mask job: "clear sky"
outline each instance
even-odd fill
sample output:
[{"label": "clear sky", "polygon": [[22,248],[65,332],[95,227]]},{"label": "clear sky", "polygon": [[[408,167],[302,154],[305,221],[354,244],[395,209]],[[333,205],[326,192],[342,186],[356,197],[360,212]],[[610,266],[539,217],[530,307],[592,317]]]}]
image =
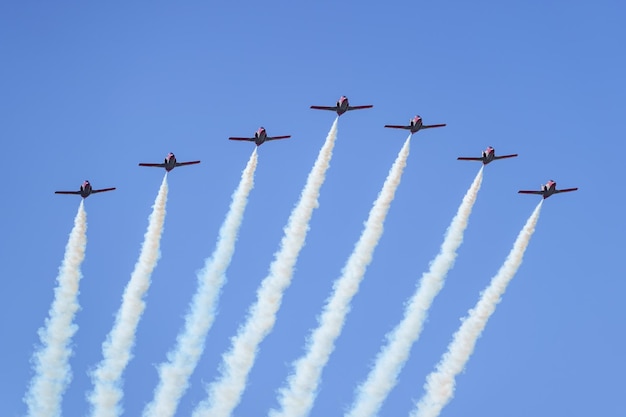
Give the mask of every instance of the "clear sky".
[{"label": "clear sky", "polygon": [[548,198],[522,264],[480,340],[443,416],[624,415],[626,269],[619,258],[625,254],[624,143],[626,6],[620,1],[487,2],[435,2],[211,2],[104,4],[3,2],[0,8],[0,138],[5,156],[0,248],[2,284],[0,311],[0,409],[3,416],[25,415],[24,397],[33,372],[29,363],[53,298],[56,277],[80,197],[54,195],[55,190],[74,190],[87,178],[95,188],[117,187],[116,191],[86,199],[88,230],[71,364],[73,379],[63,398],[63,416],[88,415],[87,393],[93,388],[89,374],[102,358],[102,346],[137,258],[163,171],[136,166],[140,162],[160,162],[170,150],[181,160],[201,159],[200,165],[176,169],[169,176],[169,195],[161,252],[138,331],[133,359],[126,370],[123,405],[127,416],[139,416],[158,382],[156,368],[173,345],[196,285],[196,273],[214,249],[217,233],[254,144],[228,141],[229,136],[251,135],[261,124],[272,135],[292,134],[292,139],[261,145],[255,182],[219,304],[219,313],[177,415],[186,416],[206,397],[204,385],[216,380],[217,368],[271,263],[290,213],[335,117],[332,113],[310,110],[309,105],[331,105],[343,94],[355,105],[374,104],[374,108],[341,116],[334,154],[295,273],[272,332],[262,344],[236,417],[259,416],[278,406],[276,390],[283,386],[330,291],[361,232],[362,226],[407,133],[383,128],[383,124],[402,124],[418,113],[426,123],[448,123],[447,127],[414,134],[408,163],[385,224],[384,233],[326,370],[311,416],[341,416],[352,403],[356,386],[365,378],[385,336],[401,320],[405,301],[439,249],[445,231],[480,165],[456,160],[457,156],[477,156],[490,144],[499,153],[519,153],[519,157],[488,165],[462,247],[396,386],[381,410],[380,416],[407,416],[424,392],[423,385],[467,312],[502,263],[539,197],[518,195],[518,189],[533,189],[553,178],[561,188],[580,187],[578,192]]}]

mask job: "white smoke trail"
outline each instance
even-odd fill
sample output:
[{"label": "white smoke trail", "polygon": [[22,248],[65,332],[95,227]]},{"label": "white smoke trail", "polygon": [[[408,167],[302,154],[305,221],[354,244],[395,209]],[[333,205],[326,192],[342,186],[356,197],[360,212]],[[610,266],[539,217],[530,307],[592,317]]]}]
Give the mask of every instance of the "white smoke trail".
[{"label": "white smoke trail", "polygon": [[210,258],[207,258],[204,268],[198,272],[198,288],[191,302],[189,311],[186,316],[184,331],[177,336],[176,348],[168,353],[168,362],[159,366],[160,382],[155,390],[154,399],[144,410],[143,416],[158,417],[169,417],[174,415],[181,398],[188,386],[189,377],[193,372],[204,349],[205,338],[215,319],[217,300],[225,280],[225,273],[231,261],[235,248],[238,232],[240,228],[250,192],[254,184],[254,176],[257,164],[257,150],[256,146],[242,174],[241,181],[233,194],[230,209],[221,227],[216,248]]},{"label": "white smoke trail", "polygon": [[337,134],[337,126],[338,118],[336,118],[327,136],[326,140],[308,177],[299,201],[291,214],[284,232],[280,247],[271,265],[269,274],[263,281],[257,292],[257,301],[251,306],[245,324],[239,328],[238,333],[233,339],[231,348],[223,357],[220,379],[209,386],[209,398],[201,402],[193,413],[193,417],[228,417],[239,402],[245,386],[249,372],[254,362],[259,345],[273,327],[284,291],[290,284],[296,260],[304,244],[313,210],[318,206],[317,198],[332,156],[332,152]]},{"label": "white smoke trail", "polygon": [[342,275],[333,285],[333,292],[327,301],[317,327],[310,337],[306,354],[294,363],[295,372],[288,378],[288,387],[281,388],[279,400],[281,411],[271,410],[270,417],[301,417],[309,414],[318,388],[322,371],[334,349],[334,344],[342,329],[350,309],[350,303],[357,291],[383,232],[383,225],[403,173],[409,153],[410,135],[409,135],[390,170],[379,195],[370,212],[363,231],[344,268]]},{"label": "white smoke trail", "polygon": [[160,241],[163,230],[168,189],[166,173],[163,179],[149,219],[149,223],[139,257],[129,282],[124,291],[122,304],[117,313],[114,325],[102,347],[103,351],[103,359],[92,374],[94,389],[88,397],[92,407],[92,416],[97,417],[112,417],[120,415],[122,411],[119,403],[123,394],[121,376],[132,356],[132,348],[134,344],[137,325],[145,308],[143,297],[151,283],[151,275],[160,256]]},{"label": "white smoke trail", "polygon": [[365,382],[359,386],[356,399],[347,416],[352,417],[368,417],[376,415],[392,388],[396,385],[398,376],[410,354],[410,350],[422,331],[427,312],[436,296],[443,286],[446,275],[453,265],[457,256],[456,252],[462,243],[464,233],[483,178],[483,168],[482,166],[466,193],[456,214],[448,228],[439,252],[430,265],[429,271],[423,274],[417,290],[407,304],[403,319],[387,337],[388,341],[386,346],[379,352],[374,365]]},{"label": "white smoke trail", "polygon": [[535,209],[519,234],[510,252],[501,268],[492,279],[489,285],[483,292],[480,299],[474,308],[468,311],[468,315],[463,322],[435,370],[428,376],[425,386],[426,392],[419,402],[415,411],[411,413],[411,417],[433,417],[438,416],[443,407],[448,403],[453,396],[456,376],[463,370],[473,351],[477,341],[505,291],[508,284],[514,276],[521,264],[525,252],[538,220],[543,199]]},{"label": "white smoke trail", "polygon": [[77,325],[72,323],[76,312],[80,308],[77,299],[79,291],[79,283],[82,276],[80,268],[85,256],[87,223],[83,199],[79,206],[65,251],[64,258],[57,277],[57,286],[55,290],[55,296],[44,327],[39,329],[39,336],[43,346],[33,355],[33,365],[35,374],[25,397],[25,401],[28,407],[28,417],[56,417],[61,415],[61,405],[62,397],[71,379],[71,370],[68,362],[73,350],[69,346],[71,338],[77,330]]}]

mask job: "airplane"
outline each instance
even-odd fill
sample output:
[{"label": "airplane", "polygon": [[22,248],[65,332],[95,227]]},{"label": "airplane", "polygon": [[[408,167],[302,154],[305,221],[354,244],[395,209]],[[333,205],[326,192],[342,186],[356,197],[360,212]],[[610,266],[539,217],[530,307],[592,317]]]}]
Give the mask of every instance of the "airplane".
[{"label": "airplane", "polygon": [[262,144],[266,141],[281,139],[286,139],[291,137],[290,135],[284,136],[277,136],[273,137],[267,136],[266,128],[260,127],[255,133],[253,137],[229,137],[229,140],[250,141],[256,143],[256,146],[260,146]]},{"label": "airplane", "polygon": [[556,181],[551,180],[546,184],[541,186],[541,190],[539,191],[520,190],[518,193],[527,194],[535,194],[542,195],[544,199],[549,197],[554,194],[575,191],[579,188],[571,188],[559,190],[556,189]]},{"label": "airplane", "polygon": [[498,156],[495,155],[495,150],[493,147],[489,146],[486,150],[482,151],[482,157],[458,157],[457,160],[476,161],[482,161],[483,164],[486,165],[493,161],[501,159],[516,157],[518,156],[518,154],[514,154]]},{"label": "airplane", "polygon": [[412,118],[407,126],[401,125],[385,125],[384,128],[390,128],[410,130],[412,135],[422,129],[444,127],[447,125],[445,124],[427,125],[423,125],[423,122],[421,116],[417,115]]},{"label": "airplane", "polygon": [[374,106],[372,105],[354,106],[350,106],[348,98],[345,96],[341,96],[339,100],[337,101],[335,106],[331,107],[327,106],[311,106],[310,109],[324,110],[328,110],[337,112],[338,116],[340,116],[347,111],[363,109],[371,108]]},{"label": "airplane", "polygon": [[80,195],[84,198],[87,198],[89,195],[104,192],[115,190],[117,188],[109,188],[94,190],[91,185],[89,181],[85,180],[78,191],[55,191],[55,194],[65,194]]},{"label": "airplane", "polygon": [[176,158],[174,154],[170,152],[164,160],[164,163],[139,163],[139,166],[150,167],[156,167],[165,168],[167,172],[171,171],[176,167],[189,165],[196,164],[200,163],[202,161],[177,162]]}]

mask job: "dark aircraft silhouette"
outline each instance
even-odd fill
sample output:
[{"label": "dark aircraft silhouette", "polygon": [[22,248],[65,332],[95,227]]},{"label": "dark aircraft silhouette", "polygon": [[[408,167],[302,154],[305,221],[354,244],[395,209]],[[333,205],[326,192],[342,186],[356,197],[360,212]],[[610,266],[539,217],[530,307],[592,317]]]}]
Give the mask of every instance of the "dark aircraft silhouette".
[{"label": "dark aircraft silhouette", "polygon": [[518,156],[518,154],[514,154],[498,156],[495,155],[495,150],[493,147],[489,146],[486,150],[482,152],[482,157],[458,157],[457,160],[476,161],[481,161],[485,165],[486,165],[493,161],[501,159],[516,157]]},{"label": "dark aircraft silhouette", "polygon": [[417,115],[412,118],[407,126],[401,125],[385,125],[384,128],[390,128],[410,130],[411,134],[415,133],[422,129],[434,128],[443,127],[447,124],[424,125],[421,116]]},{"label": "dark aircraft silhouette", "polygon": [[170,152],[164,160],[164,163],[139,163],[139,166],[150,167],[156,167],[165,168],[168,173],[170,171],[177,167],[189,165],[201,163],[201,161],[179,162],[178,163],[174,154]]},{"label": "dark aircraft silhouette", "polygon": [[109,188],[94,190],[91,185],[89,181],[85,180],[78,191],[55,191],[55,194],[64,194],[79,195],[86,199],[89,195],[104,192],[115,190],[117,188]]},{"label": "dark aircraft silhouette", "polygon": [[327,106],[311,106],[310,109],[325,110],[334,111],[340,116],[348,111],[355,110],[371,108],[374,106],[372,105],[354,106],[350,106],[348,98],[345,96],[341,96],[339,100],[337,101],[335,106],[331,107]]},{"label": "dark aircraft silhouette", "polygon": [[273,137],[267,136],[266,130],[264,127],[260,127],[255,133],[253,137],[229,137],[229,140],[248,141],[255,142],[257,147],[267,141],[281,139],[286,139],[291,137],[290,135],[284,136],[277,136]]},{"label": "dark aircraft silhouette", "polygon": [[556,189],[556,181],[551,180],[546,184],[541,186],[541,191],[527,190],[521,190],[517,193],[528,194],[535,194],[542,195],[544,199],[550,197],[551,195],[565,192],[569,192],[578,190],[578,188],[571,188],[559,190]]}]

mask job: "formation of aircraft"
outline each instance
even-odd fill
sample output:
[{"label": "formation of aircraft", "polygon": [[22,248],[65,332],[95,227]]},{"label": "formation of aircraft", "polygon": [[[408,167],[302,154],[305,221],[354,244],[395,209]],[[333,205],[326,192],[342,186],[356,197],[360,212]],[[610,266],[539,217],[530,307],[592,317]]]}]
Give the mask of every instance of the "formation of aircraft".
[{"label": "formation of aircraft", "polygon": [[515,154],[496,156],[495,153],[495,149],[489,145],[486,150],[482,151],[482,157],[458,157],[457,160],[476,161],[481,161],[485,165],[493,161],[501,159],[516,157],[519,155]]},{"label": "formation of aircraft", "polygon": [[544,200],[554,194],[576,191],[578,188],[574,188],[562,189],[560,190],[556,189],[556,182],[550,179],[546,184],[541,186],[541,189],[537,191],[535,190],[521,190],[517,193],[526,194],[533,194],[542,195]]},{"label": "formation of aircraft", "polygon": [[310,109],[323,110],[327,110],[336,112],[338,116],[340,116],[348,111],[364,109],[371,108],[374,106],[372,105],[350,106],[348,98],[345,96],[341,96],[339,100],[337,101],[335,106],[329,107],[331,106],[311,106]]},{"label": "formation of aircraft", "polygon": [[409,125],[403,126],[405,125],[385,125],[384,128],[390,128],[410,130],[411,134],[413,134],[423,129],[434,128],[445,127],[447,124],[424,125],[421,116],[417,115],[409,120]]},{"label": "formation of aircraft", "polygon": [[195,164],[198,164],[202,161],[177,162],[175,155],[171,151],[165,158],[163,163],[139,163],[139,166],[150,167],[155,167],[164,168],[168,172],[172,170],[177,167]]},{"label": "formation of aircraft", "polygon": [[286,139],[291,137],[290,135],[282,136],[276,136],[272,137],[267,135],[266,129],[263,127],[261,127],[255,132],[253,137],[229,137],[229,140],[246,141],[255,142],[256,146],[260,146],[262,144],[267,141],[282,139]]},{"label": "formation of aircraft", "polygon": [[116,189],[115,187],[111,188],[100,189],[94,190],[91,185],[89,181],[85,180],[78,191],[55,191],[55,194],[62,194],[79,195],[86,199],[89,195],[103,192],[112,191]]},{"label": "formation of aircraft", "polygon": [[[347,111],[372,108],[373,105],[350,106],[347,96],[341,96],[334,106],[311,106],[311,109],[335,111],[339,117]],[[230,140],[245,141],[253,142],[258,146],[268,141],[291,138],[291,135],[279,136],[268,136],[265,127],[259,127],[252,137],[229,137]],[[163,163],[139,163],[139,166],[164,168],[168,172],[177,167],[198,164],[202,161],[177,162],[175,155],[170,152],[165,158]],[[560,190],[556,189],[556,181],[550,180],[538,190],[521,190],[517,193],[526,194],[533,194],[542,195],[544,199],[549,197],[554,194],[575,191],[579,188],[570,188]],[[435,128],[447,126],[444,124],[424,125],[421,116],[417,115],[410,120],[408,125],[385,125],[384,128],[391,128],[408,130],[413,134],[423,129]],[[475,161],[479,161],[486,165],[493,161],[508,158],[517,157],[519,154],[513,154],[496,156],[494,147],[489,146],[486,150],[482,151],[482,157],[458,157],[457,160]],[[56,191],[55,194],[69,194],[80,195],[85,198],[92,194],[114,190],[117,188],[109,188],[94,190],[88,180],[85,180],[78,191]]]}]

